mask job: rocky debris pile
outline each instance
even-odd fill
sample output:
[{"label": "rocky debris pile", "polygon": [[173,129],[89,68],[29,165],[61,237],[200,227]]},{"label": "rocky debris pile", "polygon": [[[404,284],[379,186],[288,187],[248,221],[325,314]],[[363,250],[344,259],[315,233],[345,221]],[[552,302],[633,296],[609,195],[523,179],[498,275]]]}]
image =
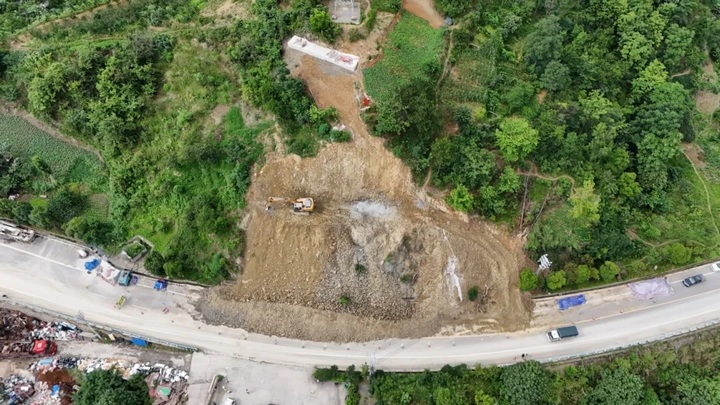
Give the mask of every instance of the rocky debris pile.
[{"label": "rocky debris pile", "polygon": [[33,396],[35,392],[34,383],[32,380],[15,375],[14,375],[4,379],[0,379],[0,386],[2,386],[3,391],[0,395],[1,403],[11,405],[17,405],[22,404]]},{"label": "rocky debris pile", "polygon": [[0,308],[0,318],[3,322],[0,326],[0,339],[7,342],[12,341],[52,340],[63,341],[80,339],[82,331],[76,326],[66,322],[46,322],[27,315],[19,311]]},{"label": "rocky debris pile", "polygon": [[32,399],[32,405],[62,405],[67,403],[70,404],[70,400],[69,393],[64,392],[59,385],[55,384],[51,386],[51,385],[44,381],[37,381],[34,386],[36,393]]},{"label": "rocky debris pile", "polygon": [[82,331],[74,325],[64,322],[50,322],[41,327],[36,328],[30,332],[31,339],[49,339],[61,341],[74,340],[81,338],[79,335]]}]

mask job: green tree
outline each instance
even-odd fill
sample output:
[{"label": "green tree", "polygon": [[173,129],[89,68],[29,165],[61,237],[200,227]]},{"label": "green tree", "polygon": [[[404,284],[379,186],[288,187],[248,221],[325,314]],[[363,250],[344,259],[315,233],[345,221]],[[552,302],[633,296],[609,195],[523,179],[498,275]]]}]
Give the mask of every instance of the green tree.
[{"label": "green tree", "polygon": [[342,31],[339,25],[335,24],[327,11],[324,7],[319,7],[312,10],[310,17],[310,28],[312,32],[319,35],[324,39],[332,43]]},{"label": "green tree", "polygon": [[530,65],[534,65],[536,72],[543,72],[545,68],[551,61],[558,60],[560,56],[565,35],[564,31],[560,24],[560,19],[556,16],[549,16],[539,21],[525,42],[525,60]]},{"label": "green tree", "polygon": [[560,270],[556,271],[550,273],[547,278],[547,287],[551,290],[556,290],[561,288],[565,286],[567,282],[567,278],[565,270]]},{"label": "green tree", "polygon": [[111,224],[94,217],[79,216],[71,219],[62,227],[66,235],[71,237],[82,240],[94,246],[108,246],[113,240],[113,228]]},{"label": "green tree", "polygon": [[446,202],[454,209],[458,211],[467,212],[473,208],[474,204],[474,197],[470,193],[468,189],[464,185],[460,184],[456,188],[452,190],[446,198]]},{"label": "green tree", "polygon": [[581,187],[576,187],[573,191],[570,197],[571,208],[570,212],[573,217],[578,220],[581,226],[589,226],[599,221],[600,217],[599,209],[600,203],[600,197],[594,193],[594,182],[591,180],[586,180]]},{"label": "green tree", "polygon": [[514,117],[502,119],[496,134],[496,138],[497,144],[504,158],[509,162],[515,162],[524,158],[535,149],[539,140],[539,134],[537,130],[531,127],[530,123],[523,118]]},{"label": "green tree", "polygon": [[82,212],[86,201],[85,197],[66,188],[62,188],[49,199],[46,215],[51,224],[59,227]]},{"label": "green tree", "polygon": [[632,198],[640,194],[642,190],[640,186],[636,180],[637,175],[632,172],[624,172],[619,178],[617,182],[618,190],[619,194],[626,198]]},{"label": "green tree", "polygon": [[116,370],[96,370],[85,375],[80,384],[80,388],[73,396],[74,403],[78,405],[151,405],[152,401],[149,395],[148,387],[142,376],[138,374],[132,377],[128,381],[123,379]]},{"label": "green tree", "polygon": [[702,378],[691,375],[683,377],[677,386],[676,393],[668,403],[670,405],[711,405],[720,403],[720,383],[716,379]]},{"label": "green tree", "polygon": [[667,28],[665,36],[663,60],[665,65],[672,71],[679,70],[682,66],[682,61],[691,50],[694,33],[691,29],[682,27],[675,23],[671,23]]},{"label": "green tree", "polygon": [[542,74],[540,81],[545,89],[552,91],[559,91],[564,89],[570,84],[570,72],[569,68],[559,61],[550,61]]},{"label": "green tree", "polygon": [[511,365],[503,368],[500,377],[501,384],[500,389],[501,396],[510,405],[541,405],[555,403],[553,399],[555,396],[550,373],[543,368],[540,363],[533,361],[527,361]]},{"label": "green tree", "polygon": [[690,250],[683,245],[679,243],[673,243],[665,248],[665,253],[668,259],[672,264],[677,266],[685,264],[689,262],[691,258],[691,254]]},{"label": "green tree", "polygon": [[521,291],[529,291],[533,290],[537,287],[539,280],[538,276],[529,268],[525,268],[520,272],[519,279],[519,287]]},{"label": "green tree", "polygon": [[497,405],[497,401],[492,397],[481,390],[479,390],[474,392],[474,405]]},{"label": "green tree", "polygon": [[604,281],[608,282],[616,279],[620,272],[618,265],[613,262],[609,261],[605,261],[603,265],[601,265],[599,270],[601,279]]},{"label": "green tree", "polygon": [[589,266],[585,265],[579,265],[576,270],[576,277],[575,282],[578,284],[582,284],[588,281],[589,281],[592,276],[592,270]]},{"label": "green tree", "polygon": [[146,256],[144,262],[144,266],[146,270],[155,275],[164,276],[165,274],[163,266],[165,260],[162,255],[162,254],[153,249]]},{"label": "green tree", "polygon": [[595,387],[593,387],[581,401],[581,405],[609,405],[613,404],[634,405],[641,405],[643,393],[643,381],[641,377],[631,372],[621,368],[613,370],[602,370],[600,380]]}]

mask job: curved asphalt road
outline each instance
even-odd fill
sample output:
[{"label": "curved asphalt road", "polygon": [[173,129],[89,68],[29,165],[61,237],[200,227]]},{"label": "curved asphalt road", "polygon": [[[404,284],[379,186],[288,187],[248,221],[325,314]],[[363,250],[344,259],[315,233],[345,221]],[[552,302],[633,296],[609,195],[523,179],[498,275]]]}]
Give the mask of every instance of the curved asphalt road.
[{"label": "curved asphalt road", "polygon": [[[446,364],[503,364],[519,361],[521,353],[528,353],[531,359],[542,361],[612,349],[666,336],[715,322],[720,319],[720,273],[712,273],[707,265],[670,277],[674,292],[671,296],[645,301],[632,300],[625,286],[589,293],[587,305],[560,313],[553,305],[553,300],[538,301],[531,329],[512,334],[494,334],[458,337],[435,337],[411,340],[393,339],[374,342],[343,344],[308,342],[250,334],[240,329],[208,325],[192,318],[193,308],[189,302],[199,298],[200,288],[171,285],[168,291],[163,293],[152,290],[152,280],[142,279],[138,285],[128,288],[110,285],[80,269],[85,260],[77,259],[74,246],[54,239],[40,238],[30,245],[20,243],[0,244],[0,292],[8,295],[11,301],[31,305],[74,317],[80,313],[85,320],[142,336],[195,347],[210,353],[280,364],[329,366],[334,364],[342,367],[367,363],[386,370],[400,371],[407,370],[437,369]],[[574,322],[581,332],[579,337],[565,341],[549,343],[543,333],[550,327],[563,326]],[[684,276],[705,273],[706,281],[692,288],[685,288],[678,283]],[[125,307],[118,310],[113,305],[123,293],[129,298]],[[171,310],[166,314],[161,310],[166,307]]]}]

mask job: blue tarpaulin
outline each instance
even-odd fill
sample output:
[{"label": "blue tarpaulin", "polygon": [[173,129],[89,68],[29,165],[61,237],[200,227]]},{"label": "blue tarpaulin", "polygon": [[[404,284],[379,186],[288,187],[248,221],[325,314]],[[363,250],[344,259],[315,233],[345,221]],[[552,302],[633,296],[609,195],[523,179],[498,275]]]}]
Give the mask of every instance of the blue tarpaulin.
[{"label": "blue tarpaulin", "polygon": [[85,269],[89,271],[94,269],[102,262],[98,259],[94,259],[94,260],[86,262],[84,265]]},{"label": "blue tarpaulin", "polygon": [[585,296],[581,294],[581,295],[572,296],[556,300],[560,310],[565,310],[572,307],[577,306],[584,304],[586,300]]},{"label": "blue tarpaulin", "polygon": [[131,338],[131,342],[135,345],[143,347],[145,347],[147,346],[147,342],[145,340],[138,338]]}]

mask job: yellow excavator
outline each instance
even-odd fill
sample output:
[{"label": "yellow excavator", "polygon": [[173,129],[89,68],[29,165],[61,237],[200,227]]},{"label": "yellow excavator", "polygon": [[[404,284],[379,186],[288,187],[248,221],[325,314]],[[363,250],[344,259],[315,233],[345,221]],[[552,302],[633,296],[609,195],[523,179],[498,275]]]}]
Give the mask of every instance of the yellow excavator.
[{"label": "yellow excavator", "polygon": [[267,197],[267,203],[266,210],[269,211],[272,209],[272,204],[275,203],[291,204],[293,209],[293,213],[299,214],[303,214],[307,215],[314,211],[314,199],[307,197],[298,198],[294,199],[283,197]]}]

